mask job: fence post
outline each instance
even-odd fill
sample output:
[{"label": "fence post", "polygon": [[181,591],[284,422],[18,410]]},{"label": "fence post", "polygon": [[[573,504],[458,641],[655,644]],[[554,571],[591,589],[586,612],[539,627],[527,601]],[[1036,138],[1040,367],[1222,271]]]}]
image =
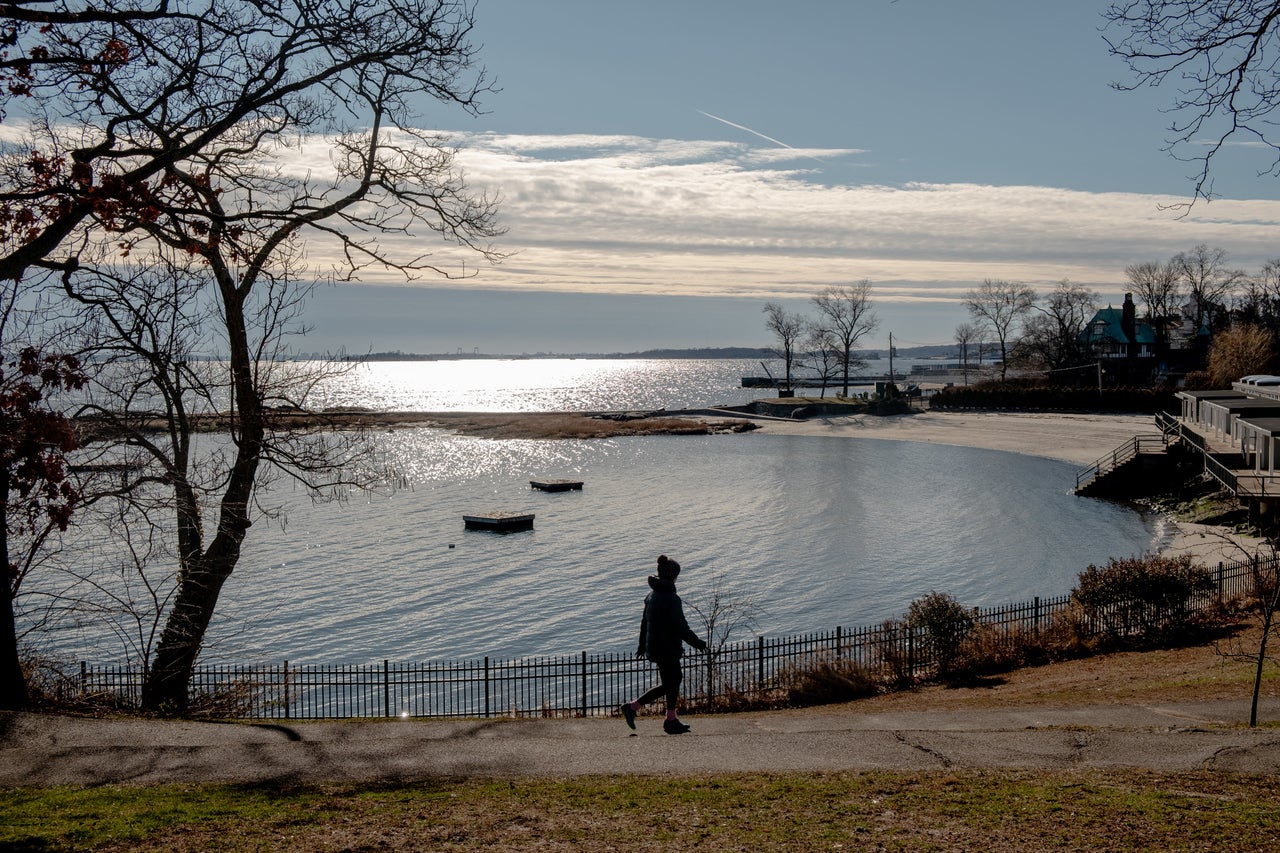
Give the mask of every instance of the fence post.
[{"label": "fence post", "polygon": [[765,686],[765,639],[762,635],[757,637],[757,661],[758,665],[757,688],[758,693],[763,694]]},{"label": "fence post", "polygon": [[87,665],[85,661],[80,661],[80,683],[79,698],[83,698],[87,691]]},{"label": "fence post", "polygon": [[835,655],[836,659],[842,659],[842,626],[837,625],[836,630],[836,642]]},{"label": "fence post", "polygon": [[587,664],[588,658],[587,653],[584,649],[581,654],[582,673],[581,682],[581,705],[582,717],[586,718],[588,709],[588,681]]},{"label": "fence post", "polygon": [[289,669],[289,663],[286,658],[283,665],[283,690],[285,719],[291,718],[291,705]]},{"label": "fence post", "polygon": [[1219,561],[1217,567],[1217,582],[1218,604],[1220,608],[1224,602],[1224,585],[1225,581],[1224,574],[1224,565],[1222,561]]},{"label": "fence post", "polygon": [[383,695],[384,717],[391,717],[390,704],[389,671],[389,661],[385,658],[383,664]]},{"label": "fence post", "polygon": [[906,628],[907,636],[907,670],[908,676],[914,678],[915,672],[915,656],[914,629],[909,623]]},{"label": "fence post", "polygon": [[1033,602],[1033,633],[1038,636],[1040,629],[1040,615],[1041,609],[1039,596],[1035,596]]},{"label": "fence post", "polygon": [[490,695],[489,674],[490,664],[489,657],[485,655],[484,662],[484,718],[490,717]]},{"label": "fence post", "polygon": [[704,652],[706,659],[706,683],[707,705],[709,710],[714,699],[713,668],[713,659],[710,651]]}]

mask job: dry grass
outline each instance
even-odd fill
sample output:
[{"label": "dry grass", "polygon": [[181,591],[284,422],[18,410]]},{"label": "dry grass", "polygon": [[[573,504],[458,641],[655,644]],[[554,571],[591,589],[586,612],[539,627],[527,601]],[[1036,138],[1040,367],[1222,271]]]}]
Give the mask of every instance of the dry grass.
[{"label": "dry grass", "polygon": [[[270,425],[278,430],[347,430],[420,426],[440,427],[462,434],[495,439],[590,439],[637,435],[697,435],[744,432],[756,429],[756,424],[746,419],[711,419],[695,416],[664,416],[640,413],[594,414],[582,412],[466,413],[460,412],[378,412],[355,408],[321,412],[275,411],[269,414]],[[78,424],[82,441],[100,440],[110,434],[105,425],[87,418]],[[225,430],[230,422],[225,414],[193,417],[197,429],[204,431]],[[142,430],[162,430],[166,423],[157,419],[137,424]]]},{"label": "dry grass", "polygon": [[[1193,646],[1110,653],[1026,667],[955,684],[934,684],[864,700],[858,705],[860,711],[875,712],[930,710],[978,710],[989,708],[1214,701],[1239,702],[1242,709],[1248,709],[1256,664],[1246,656],[1257,648],[1260,632],[1255,624],[1242,620],[1225,627],[1204,642]],[[1280,696],[1277,666],[1268,663],[1262,688],[1264,698]],[[812,709],[807,713],[840,713],[840,705],[832,708]]]},{"label": "dry grass", "polygon": [[209,851],[451,851],[780,850],[1092,851],[1277,849],[1280,839],[1280,779],[1203,772],[1172,774],[1117,771],[941,771],[928,773],[736,774],[711,777],[599,778],[420,784],[412,787],[236,788],[108,788],[12,793],[1,808],[0,850]]}]

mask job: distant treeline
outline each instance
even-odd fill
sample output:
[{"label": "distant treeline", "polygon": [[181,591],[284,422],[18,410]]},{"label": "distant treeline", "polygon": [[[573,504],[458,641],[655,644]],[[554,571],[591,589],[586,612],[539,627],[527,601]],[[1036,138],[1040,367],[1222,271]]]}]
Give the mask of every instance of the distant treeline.
[{"label": "distant treeline", "polygon": [[1083,388],[991,382],[964,386],[953,386],[935,393],[930,399],[930,408],[950,410],[980,409],[1003,410],[1105,412],[1154,414],[1161,411],[1178,411],[1178,404],[1173,391],[1125,387],[1119,388]]},{"label": "distant treeline", "polygon": [[[769,347],[719,347],[715,348],[670,348],[628,352],[600,353],[540,353],[504,354],[469,352],[419,354],[396,351],[343,356],[342,361],[424,361],[447,360],[507,360],[563,358],[622,359],[774,359],[778,357],[777,352]],[[929,346],[909,348],[895,348],[896,357],[928,358],[933,357],[956,357],[955,347]],[[862,358],[888,358],[888,350],[866,350],[856,354]]]}]

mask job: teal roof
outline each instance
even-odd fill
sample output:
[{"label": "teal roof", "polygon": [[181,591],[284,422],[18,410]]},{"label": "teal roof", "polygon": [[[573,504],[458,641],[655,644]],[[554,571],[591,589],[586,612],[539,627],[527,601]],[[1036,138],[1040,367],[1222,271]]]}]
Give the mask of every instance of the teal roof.
[{"label": "teal roof", "polygon": [[[1129,343],[1128,339],[1123,330],[1123,309],[1109,307],[1097,311],[1093,318],[1085,327],[1081,337],[1090,342],[1109,341],[1120,343]],[[1135,322],[1135,343],[1151,345],[1155,343],[1155,333],[1149,322],[1138,318]],[[1103,323],[1103,327],[1100,332],[1097,326]]]}]

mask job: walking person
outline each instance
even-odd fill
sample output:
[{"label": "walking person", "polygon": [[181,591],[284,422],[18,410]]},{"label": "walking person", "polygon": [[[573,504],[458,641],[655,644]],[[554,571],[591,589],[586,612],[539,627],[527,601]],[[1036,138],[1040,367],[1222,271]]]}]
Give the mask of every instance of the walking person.
[{"label": "walking person", "polygon": [[707,644],[694,633],[687,623],[675,584],[681,568],[678,562],[661,554],[657,559],[657,574],[647,579],[651,590],[645,600],[636,657],[646,657],[657,665],[660,683],[635,700],[621,705],[619,709],[629,727],[635,729],[635,713],[643,706],[665,696],[666,710],[664,730],[669,735],[683,734],[691,728],[678,720],[677,707],[679,691],[683,676],[681,665],[684,642],[699,650],[706,650]]}]

